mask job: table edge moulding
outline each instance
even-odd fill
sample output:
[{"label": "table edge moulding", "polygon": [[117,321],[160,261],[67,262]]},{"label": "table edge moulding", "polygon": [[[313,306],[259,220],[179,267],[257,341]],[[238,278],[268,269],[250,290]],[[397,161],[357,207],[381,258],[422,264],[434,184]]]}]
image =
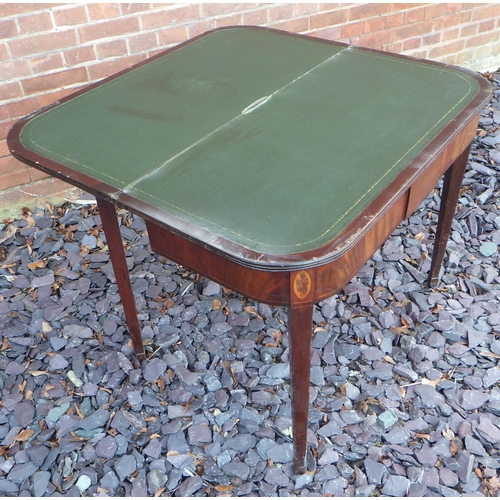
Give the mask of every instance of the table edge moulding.
[{"label": "table edge moulding", "polygon": [[[444,175],[442,198],[429,278],[429,286],[436,286],[472,141],[476,133],[480,111],[491,95],[490,85],[485,79],[469,70],[380,51],[262,27],[231,27],[212,30],[70,95],[18,121],[8,133],[8,146],[14,156],[21,161],[93,194],[96,198],[128,326],[137,356],[143,361],[145,354],[116,213],[116,207],[127,209],[145,219],[152,250],[174,261],[254,300],[288,307],[288,327],[290,338],[291,386],[295,469],[298,474],[306,471],[312,317],[314,304],[335,294],[350,281],[371,256],[386,240],[395,228],[413,212]],[[308,243],[302,251],[276,251],[287,246],[279,243],[267,253],[260,244],[243,245],[244,238],[222,228],[219,233],[211,228],[210,223],[197,225],[196,219],[180,217],[178,212],[167,210],[145,196],[137,196],[137,185],[145,179],[139,178],[123,189],[90,174],[89,170],[72,168],[64,158],[48,154],[23,140],[23,130],[39,117],[97,89],[106,89],[120,78],[208,37],[218,33],[247,33],[256,36],[290,37],[285,40],[308,40],[334,51],[327,61],[344,61],[349,53],[359,57],[380,58],[456,76],[468,84],[469,91],[439,120],[435,131],[419,139],[408,150],[414,155],[398,170],[394,170],[387,179],[387,185],[359,204],[346,209],[350,216],[336,233],[327,228],[317,246]],[[281,105],[282,95],[291,93],[299,80],[309,84],[303,77],[313,70],[299,75],[289,84],[248,104],[242,111],[246,120],[257,117],[259,111]],[[327,66],[321,63],[313,68],[316,77]],[[199,140],[171,159],[176,161],[179,155],[198,146]],[[406,123],[409,135],[413,123]],[[381,141],[387,140],[380,129]],[[234,125],[236,118],[228,122]]]}]

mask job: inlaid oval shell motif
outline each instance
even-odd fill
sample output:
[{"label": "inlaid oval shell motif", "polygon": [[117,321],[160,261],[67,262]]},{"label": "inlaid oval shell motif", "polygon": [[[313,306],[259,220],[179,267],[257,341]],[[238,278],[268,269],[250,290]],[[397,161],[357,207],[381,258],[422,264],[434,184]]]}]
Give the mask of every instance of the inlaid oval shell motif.
[{"label": "inlaid oval shell motif", "polygon": [[305,271],[300,271],[296,276],[294,281],[293,288],[295,293],[298,298],[302,300],[309,294],[311,287],[312,282],[307,272]]}]

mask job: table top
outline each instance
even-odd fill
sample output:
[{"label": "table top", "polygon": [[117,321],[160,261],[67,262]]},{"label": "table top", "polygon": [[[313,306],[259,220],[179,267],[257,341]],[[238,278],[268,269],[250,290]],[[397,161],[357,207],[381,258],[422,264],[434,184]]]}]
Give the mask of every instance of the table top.
[{"label": "table top", "polygon": [[402,172],[439,149],[435,136],[445,141],[463,124],[472,118],[487,97],[484,83],[474,73],[443,65],[267,29],[239,27],[216,30],[191,41],[64,100],[21,123],[15,154],[66,180],[130,208],[202,244],[242,260],[274,263],[298,260],[301,255],[320,257],[333,250],[329,246]]}]

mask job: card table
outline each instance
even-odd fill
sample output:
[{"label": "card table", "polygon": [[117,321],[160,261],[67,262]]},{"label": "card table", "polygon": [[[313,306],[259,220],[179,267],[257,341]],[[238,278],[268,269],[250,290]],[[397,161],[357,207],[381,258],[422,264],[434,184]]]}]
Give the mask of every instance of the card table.
[{"label": "card table", "polygon": [[232,27],[210,31],[58,101],[19,121],[11,130],[7,141],[12,154],[23,162],[89,192],[96,198],[130,334],[139,360],[145,356],[115,208],[122,207],[146,219],[152,250],[254,300],[288,307],[295,471],[302,474],[306,469],[307,431],[313,305],[339,292],[398,225],[414,211],[444,173],[442,198],[429,278],[430,285],[436,287],[471,142],[475,135],[480,111],[491,95],[490,85],[483,77],[464,69],[360,47],[259,27]]}]

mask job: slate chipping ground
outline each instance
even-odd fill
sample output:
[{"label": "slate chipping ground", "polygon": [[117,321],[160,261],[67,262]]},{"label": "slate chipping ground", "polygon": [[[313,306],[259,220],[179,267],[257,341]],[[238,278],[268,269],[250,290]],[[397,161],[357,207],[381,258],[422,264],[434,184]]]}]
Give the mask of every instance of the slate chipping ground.
[{"label": "slate chipping ground", "polygon": [[252,302],[150,252],[144,221],[120,211],[122,235],[127,244],[128,262],[148,353],[148,360],[139,364],[132,351],[96,208],[90,203],[40,208],[0,225],[0,496],[500,496],[500,285],[498,247],[500,243],[500,75],[491,76],[495,94],[480,118],[480,132],[473,146],[439,288],[430,291],[425,285],[440,196],[436,189],[338,295],[317,305],[314,316],[309,439],[317,466],[315,474],[293,475],[292,450],[288,437],[291,418],[286,310]]}]

